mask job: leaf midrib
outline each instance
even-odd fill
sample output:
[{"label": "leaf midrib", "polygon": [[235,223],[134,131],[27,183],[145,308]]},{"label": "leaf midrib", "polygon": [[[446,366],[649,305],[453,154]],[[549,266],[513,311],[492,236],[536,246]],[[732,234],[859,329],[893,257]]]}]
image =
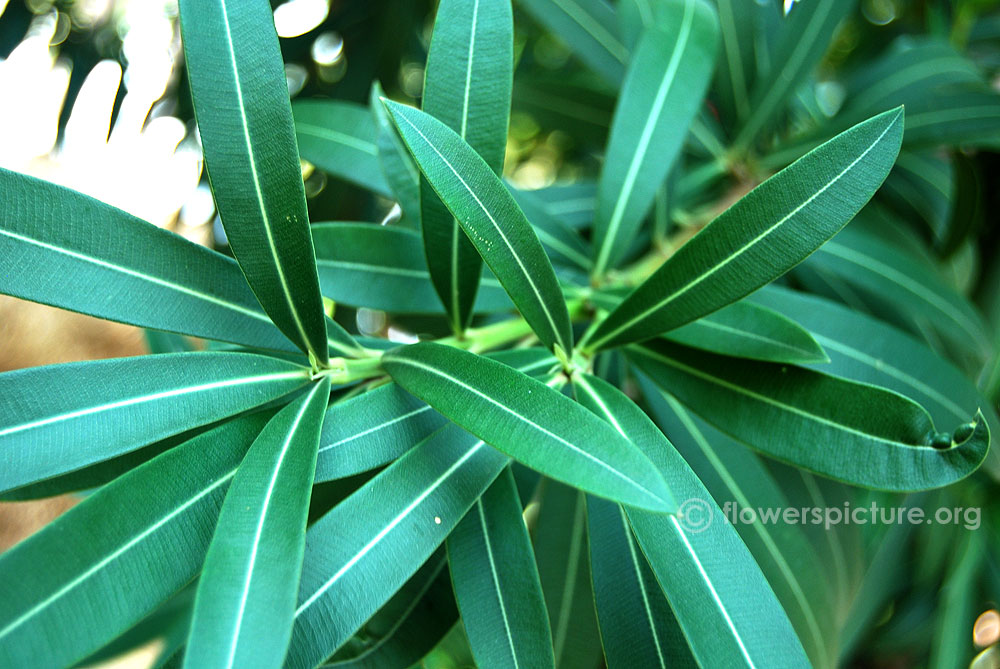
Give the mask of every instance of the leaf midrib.
[{"label": "leaf midrib", "polygon": [[475,504],[491,573],[491,577],[499,607],[510,652],[513,663],[514,669],[519,669],[519,662],[503,595],[503,589],[500,583],[487,522],[485,516],[481,497]]}]

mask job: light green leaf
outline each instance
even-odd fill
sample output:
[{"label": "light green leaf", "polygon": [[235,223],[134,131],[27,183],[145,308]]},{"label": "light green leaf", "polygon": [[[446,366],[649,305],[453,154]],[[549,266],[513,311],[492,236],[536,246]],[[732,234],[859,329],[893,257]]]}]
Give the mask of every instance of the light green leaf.
[{"label": "light green leaf", "polygon": [[702,667],[809,667],[808,661],[786,615],[749,551],[696,475],[646,415],[620,391],[600,379],[581,375],[577,381],[579,400],[641,447],[680,497],[686,500],[679,515],[654,514],[640,509],[626,508],[627,516],[638,541],[682,629],[696,662]]},{"label": "light green leaf", "polygon": [[385,94],[378,81],[372,83],[369,99],[370,112],[374,119],[376,127],[376,142],[378,149],[378,160],[384,177],[407,219],[419,227],[421,218],[420,187],[420,175],[381,102]]},{"label": "light green leaf", "polygon": [[836,137],[755,188],[690,240],[604,320],[591,337],[587,347],[590,351],[645,339],[690,322],[746,295],[779,276],[804,259],[840,230],[874,194],[895,161],[903,129],[903,110],[899,109],[881,114]]},{"label": "light green leaf", "polygon": [[925,409],[901,395],[872,386],[851,382],[802,368],[727,358],[660,341],[629,351],[629,357],[659,386],[666,389],[719,429],[771,457],[844,482],[880,490],[907,491],[940,487],[970,475],[981,463],[989,446],[989,429],[981,413],[955,430],[955,434],[938,434]]},{"label": "light green leaf", "polygon": [[383,355],[383,366],[396,382],[425,401],[447,417],[522,463],[544,474],[598,495],[644,508],[668,512],[674,510],[674,500],[669,490],[636,446],[574,402],[549,386],[495,361],[453,348],[431,343],[421,343],[393,350]]},{"label": "light green leaf", "polygon": [[[256,414],[230,422],[156,458],[90,496],[42,530],[0,557],[0,595],[5,603],[0,609],[0,663],[4,666],[71,666],[119,635],[190,581],[201,566],[224,494],[244,453],[269,416]],[[115,598],[115,606],[108,606],[108,592],[118,592],[127,583],[127,593]]]},{"label": "light green leaf", "polygon": [[264,0],[183,0],[180,4],[181,29],[190,85],[208,172],[216,203],[231,247],[253,291],[272,320],[298,346],[323,364],[328,360],[326,328],[309,229],[304,190],[283,65],[269,3]]},{"label": "light green leaf", "polygon": [[293,351],[295,346],[279,331],[261,309],[234,261],[85,195],[29,176],[0,169],[0,199],[5,203],[0,218],[0,292],[114,321],[262,348]]},{"label": "light green leaf", "polygon": [[[510,112],[513,62],[513,22],[510,3],[485,0],[440,0],[427,60],[422,97],[422,109],[456,132],[485,162],[496,175],[502,174]],[[456,333],[467,327],[471,318],[482,262],[476,249],[430,184],[420,180],[421,224],[425,255],[432,280]]]},{"label": "light green leaf", "polygon": [[795,90],[811,73],[825,53],[840,22],[855,10],[856,0],[839,0],[835,2],[802,2],[795,4],[790,13],[782,22],[773,52],[769,54],[770,67],[766,73],[756,79],[750,98],[750,114],[734,142],[738,150],[748,148],[781,112]]},{"label": "light green leaf", "polygon": [[[410,230],[367,223],[320,223],[312,227],[321,287],[324,294],[337,302],[398,313],[441,313],[442,307],[433,287],[423,255],[420,234]],[[514,307],[495,276],[483,276],[475,308],[477,312],[507,311]]]},{"label": "light green leaf", "polygon": [[967,353],[980,362],[988,356],[991,349],[991,341],[988,329],[981,316],[968,300],[945,283],[932,265],[900,249],[898,245],[890,244],[852,226],[847,228],[825,245],[804,264],[802,268],[817,270],[833,275],[861,293],[872,296],[884,313],[901,315],[914,331],[929,329],[953,345],[954,349]]},{"label": "light green leaf", "polygon": [[765,361],[795,363],[827,363],[828,358],[820,345],[807,331],[794,321],[776,312],[744,300],[729,305],[715,312],[663,335],[666,339],[700,349],[725,355]]},{"label": "light green leaf", "polygon": [[431,557],[365,625],[359,635],[363,637],[364,642],[357,638],[347,644],[328,662],[322,666],[326,669],[381,669],[385,667],[411,667],[427,655],[456,623],[458,615],[449,575],[447,559],[442,548]]},{"label": "light green leaf", "polygon": [[519,6],[569,46],[576,56],[586,65],[616,88],[624,76],[624,64],[628,58],[628,51],[618,33],[614,10],[606,0],[519,0]]},{"label": "light green leaf", "polygon": [[[816,568],[821,562],[813,546],[799,526],[781,521],[764,523],[758,513],[751,522],[740,522],[733,525],[751,552],[788,615],[815,667],[832,667],[835,659],[835,610],[829,575]],[[715,430],[690,413],[673,397],[657,388],[641,376],[639,380],[652,416],[714,497],[733,516],[743,509],[783,511],[793,505],[758,457],[748,449]]]},{"label": "light green leaf", "polygon": [[572,350],[572,335],[569,318],[559,285],[548,258],[530,225],[501,181],[478,155],[455,133],[432,117],[418,110],[387,101],[386,106],[422,172],[444,201],[517,306],[522,315],[546,346],[558,346],[565,352]]},{"label": "light green leaf", "polygon": [[946,669],[972,661],[973,650],[969,642],[969,633],[976,621],[976,613],[981,605],[980,569],[987,552],[981,532],[967,530],[950,564],[944,581],[941,585],[938,606],[936,613],[937,623],[928,667],[935,669]]},{"label": "light green leaf", "polygon": [[328,376],[313,384],[313,388],[275,415],[252,444],[228,490],[199,581],[192,622],[184,660],[185,667],[197,668],[249,666],[280,666],[290,638],[305,540],[305,530],[321,426],[331,386]]},{"label": "light green leaf", "polygon": [[699,108],[712,73],[718,38],[717,21],[711,9],[700,0],[668,0],[661,9],[662,28],[647,29],[633,54],[617,104],[604,164],[598,184],[598,195],[594,226],[595,276],[618,263],[629,249],[641,222],[652,205],[656,192],[669,172],[682,146],[687,131]]},{"label": "light green leaf", "polygon": [[475,503],[447,540],[449,561],[456,597],[473,654],[479,666],[500,667],[554,667],[551,636],[540,583],[513,476],[509,466]]},{"label": "light green leaf", "polygon": [[536,527],[533,533],[533,542],[540,579],[551,625],[556,666],[562,669],[574,669],[595,664],[602,652],[590,579],[587,543],[585,494],[551,479],[543,479],[541,483],[540,507]]},{"label": "light green leaf", "polygon": [[[354,475],[385,464],[400,456],[444,424],[447,420],[427,405],[395,384],[386,384],[345,401],[333,405],[327,412],[320,440],[316,470],[316,481],[320,482]],[[509,365],[523,373],[533,375],[542,373],[560,363],[547,351],[539,348],[529,349],[517,349],[492,353],[489,357]]]},{"label": "light green leaf", "polygon": [[253,354],[197,352],[71,363],[18,370],[0,374],[0,396],[5,398],[0,408],[0,458],[5,464],[0,479],[0,490],[4,491],[81,468],[92,463],[105,460],[182,431],[249,409],[287,394],[309,383],[309,369],[282,360]]},{"label": "light green leaf", "polygon": [[507,458],[454,425],[448,425],[423,442],[334,508],[309,529],[292,640],[285,666],[290,669],[311,668],[333,653],[404,584],[445,538],[508,462]]},{"label": "light green leaf", "polygon": [[340,100],[300,100],[291,105],[295,134],[301,157],[329,174],[385,196],[391,196],[391,190],[383,174],[379,159],[375,121],[367,108],[356,103]]},{"label": "light green leaf", "polygon": [[588,532],[594,593],[606,663],[609,669],[640,667],[696,667],[680,628],[660,587],[634,537],[624,507],[589,495],[587,502]]}]

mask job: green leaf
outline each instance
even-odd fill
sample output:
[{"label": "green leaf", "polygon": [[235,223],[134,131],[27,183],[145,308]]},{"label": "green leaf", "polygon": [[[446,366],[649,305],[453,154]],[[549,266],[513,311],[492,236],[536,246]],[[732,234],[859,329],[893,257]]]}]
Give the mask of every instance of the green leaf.
[{"label": "green leaf", "polygon": [[687,644],[668,603],[634,537],[624,507],[590,495],[587,500],[588,532],[594,593],[606,663],[609,668],[697,666],[687,649]]},{"label": "green leaf", "polygon": [[457,602],[477,665],[493,667],[554,667],[551,636],[540,583],[513,476],[509,466],[475,503],[447,540],[449,561]]},{"label": "green leaf", "polygon": [[383,355],[383,367],[395,381],[450,419],[524,464],[542,473],[603,497],[659,511],[673,511],[674,503],[671,493],[636,446],[574,402],[550,387],[502,364],[474,354],[433,343],[421,343],[393,350]]},{"label": "green leaf", "polygon": [[295,134],[301,157],[330,175],[349,181],[361,187],[389,197],[392,192],[383,174],[379,159],[376,122],[367,108],[356,103],[340,100],[299,100],[291,106]]},{"label": "green leaf", "polygon": [[655,195],[677,158],[691,123],[698,111],[713,70],[718,37],[717,21],[712,10],[700,0],[668,0],[660,10],[662,28],[647,29],[633,53],[616,108],[604,164],[598,184],[598,195],[594,226],[595,275],[599,276],[619,262],[632,244],[641,222],[652,205]]},{"label": "green leaf", "polygon": [[548,258],[530,225],[501,181],[481,158],[454,132],[431,116],[412,108],[386,101],[387,108],[422,172],[454,215],[539,338],[548,347],[558,346],[565,352],[572,350],[572,335],[569,318],[559,285]]},{"label": "green leaf", "polygon": [[590,582],[587,543],[586,499],[584,493],[550,479],[543,479],[540,485],[541,494],[536,527],[532,534],[537,565],[553,634],[553,643],[556,666],[562,669],[574,669],[584,666],[593,666],[602,652],[594,604],[594,596]]},{"label": "green leaf", "polygon": [[956,175],[955,165],[949,156],[930,151],[918,152],[903,150],[899,155],[896,165],[886,180],[882,192],[888,202],[909,220],[924,221],[936,242],[941,243],[948,232],[956,191],[955,187]]},{"label": "green leaf", "polygon": [[820,345],[807,330],[794,321],[768,308],[743,300],[729,305],[715,312],[663,335],[668,340],[719,354],[765,361],[795,363],[817,363],[827,362],[828,358]]},{"label": "green leaf", "polygon": [[[36,534],[0,556],[0,594],[5,605],[0,610],[0,664],[7,666],[70,666],[119,635],[190,581],[201,566],[224,494],[244,453],[269,416],[256,414],[232,421],[156,458],[90,496]],[[111,592],[122,592],[109,607],[108,599]]]},{"label": "green leaf", "polygon": [[582,62],[616,88],[624,76],[624,64],[628,58],[628,51],[618,34],[614,10],[606,0],[519,0],[518,5],[537,21],[566,43],[573,52]]},{"label": "green leaf", "polygon": [[588,245],[579,234],[559,218],[550,213],[543,200],[533,191],[522,190],[506,184],[516,202],[532,225],[538,238],[554,262],[588,271],[591,266],[591,253]]},{"label": "green leaf", "polygon": [[[420,233],[401,228],[382,226],[369,223],[320,223],[311,227],[317,254],[317,264],[323,294],[338,302],[402,314],[414,313],[427,314],[441,313],[442,307],[433,287],[423,255]],[[494,276],[484,276],[477,297],[476,312],[506,311],[514,306]]]},{"label": "green leaf", "polygon": [[324,669],[380,669],[384,667],[410,667],[423,659],[453,627],[459,617],[449,576],[447,559],[443,549],[430,558],[365,625],[360,633],[365,639],[363,645],[347,653],[350,643],[334,656],[333,660],[323,665]]},{"label": "green leaf", "polygon": [[339,648],[371,615],[389,599],[434,551],[508,462],[507,458],[454,425],[443,428],[355,492],[312,526],[307,533],[305,557],[292,640],[285,666],[291,669],[312,668]]},{"label": "green leaf", "polygon": [[254,293],[272,320],[294,343],[321,363],[328,362],[325,324],[298,155],[283,64],[268,1],[251,0],[233,4],[232,0],[185,0],[180,3],[181,30],[193,102],[213,193],[230,245]]},{"label": "green leaf", "polygon": [[587,348],[591,351],[645,339],[688,323],[746,295],[791,269],[840,230],[872,196],[891,168],[899,148],[903,125],[903,112],[899,108],[873,118],[832,139],[754,189],[689,241],[646,281],[633,291],[594,331]]},{"label": "green leaf", "polygon": [[749,551],[696,475],[646,415],[620,391],[600,379],[582,375],[576,380],[580,401],[641,447],[679,496],[685,499],[680,515],[656,514],[628,507],[626,513],[636,537],[682,629],[696,662],[702,667],[809,667],[808,661],[786,615]]},{"label": "green leaf", "polygon": [[386,95],[378,81],[372,83],[369,99],[369,106],[376,125],[376,142],[378,150],[378,160],[384,177],[407,219],[419,226],[421,218],[420,185],[420,174],[409,155],[397,131],[380,100]]},{"label": "green leaf", "polygon": [[990,335],[982,317],[966,299],[945,283],[932,265],[902,251],[898,245],[890,244],[852,226],[845,229],[807,261],[803,267],[832,274],[855,289],[873,296],[885,312],[900,314],[918,331],[928,328],[962,351],[967,352],[980,362],[985,359],[991,349]]},{"label": "green leaf", "polygon": [[[513,62],[513,22],[510,3],[478,0],[442,0],[438,5],[427,61],[422,97],[422,109],[456,132],[486,163],[495,174],[502,174],[510,110]],[[456,333],[463,331],[471,319],[482,262],[476,249],[430,184],[421,179],[421,222],[426,260],[434,284]]]},{"label": "green leaf", "polygon": [[739,149],[748,148],[782,111],[795,90],[811,73],[827,50],[836,29],[844,17],[854,12],[856,2],[852,0],[840,0],[836,2],[804,2],[794,5],[788,17],[784,19],[775,43],[774,51],[769,56],[771,67],[755,81],[750,98],[750,114],[735,140],[735,146]]},{"label": "green leaf", "polygon": [[718,13],[721,39],[721,49],[713,90],[719,105],[722,118],[730,128],[747,118],[750,112],[749,94],[756,75],[754,42],[759,13],[763,11],[758,3],[749,3],[742,0],[716,0],[715,5]]},{"label": "green leaf", "polygon": [[531,195],[542,202],[546,214],[560,220],[571,228],[579,230],[587,227],[591,224],[596,202],[596,182],[581,180],[570,183],[558,184],[537,190],[531,191]]},{"label": "green leaf", "polygon": [[691,414],[674,398],[640,376],[639,381],[654,419],[711,493],[733,516],[743,509],[753,509],[756,513],[752,522],[740,522],[733,525],[751,552],[788,615],[814,666],[831,666],[835,658],[835,638],[831,631],[836,629],[834,602],[827,574],[817,570],[821,562],[814,548],[799,526],[782,522],[762,522],[759,510],[777,510],[778,514],[793,505],[758,457],[746,448],[718,432]]},{"label": "green leaf", "polygon": [[305,540],[305,530],[323,413],[329,397],[330,383],[328,376],[313,385],[312,389],[272,418],[252,444],[228,490],[199,581],[191,629],[185,656],[185,667],[279,666],[283,661],[291,633]]},{"label": "green leaf", "polygon": [[666,389],[721,430],[769,456],[844,482],[880,490],[909,491],[945,486],[972,473],[985,457],[989,442],[989,428],[981,413],[951,434],[938,434],[927,412],[913,401],[890,391],[829,376],[808,369],[721,357],[661,341],[628,351],[631,359],[659,386]]},{"label": "green leaf", "polygon": [[0,219],[0,292],[114,321],[250,346],[280,350],[297,350],[261,310],[234,261],[85,195],[29,176],[0,169],[0,199],[5,203]]},{"label": "green leaf", "polygon": [[[440,414],[395,384],[387,384],[332,406],[327,412],[320,440],[316,470],[316,481],[320,482],[342,478],[366,471],[385,464],[400,456],[447,422]],[[535,348],[504,351],[490,354],[491,358],[505,363],[526,374],[536,375],[559,363],[547,350]]]},{"label": "green leaf", "polygon": [[192,427],[197,427],[278,398],[304,386],[309,380],[309,369],[270,357],[251,354],[197,352],[70,363],[0,373],[0,396],[6,398],[0,408],[0,458],[6,463],[0,476],[0,490],[4,491],[81,468],[92,463],[108,459]]},{"label": "green leaf", "polygon": [[967,530],[947,572],[944,582],[941,587],[937,613],[937,622],[931,656],[928,666],[937,669],[946,669],[972,661],[973,652],[968,640],[969,631],[973,628],[982,598],[980,587],[980,569],[987,553],[982,536],[979,532]]}]

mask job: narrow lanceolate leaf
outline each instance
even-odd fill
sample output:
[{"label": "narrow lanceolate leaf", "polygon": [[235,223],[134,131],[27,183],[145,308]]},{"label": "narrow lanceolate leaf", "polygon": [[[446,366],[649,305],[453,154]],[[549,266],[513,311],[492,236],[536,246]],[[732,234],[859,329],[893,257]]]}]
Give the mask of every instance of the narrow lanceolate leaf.
[{"label": "narrow lanceolate leaf", "polygon": [[[354,475],[388,463],[400,456],[443,425],[447,420],[429,406],[395,384],[386,384],[351,399],[335,404],[327,411],[320,440],[316,470],[316,481],[320,482]],[[525,374],[538,375],[558,364],[557,360],[543,348],[530,349],[518,349],[490,354],[492,358],[510,365]]]},{"label": "narrow lanceolate leaf", "polygon": [[624,64],[628,58],[628,51],[618,34],[614,10],[606,0],[518,0],[518,5],[569,46],[577,57],[609,83],[617,87],[624,74]]},{"label": "narrow lanceolate leaf", "polygon": [[321,425],[329,394],[329,377],[316,382],[312,389],[272,418],[251,446],[229,488],[201,574],[184,662],[186,667],[279,666],[284,658],[291,632],[305,539],[305,530]]},{"label": "narrow lanceolate leaf", "polygon": [[700,0],[669,0],[660,12],[661,27],[646,30],[632,56],[616,109],[606,156],[599,183],[594,231],[595,275],[599,275],[620,261],[632,242],[641,222],[652,205],[656,192],[669,172],[681,148],[689,127],[697,112],[712,74],[718,38],[717,22],[712,10]]},{"label": "narrow lanceolate leaf", "polygon": [[327,173],[383,195],[390,196],[391,190],[383,175],[379,159],[375,121],[367,108],[356,103],[338,100],[304,100],[295,102],[292,106],[295,133],[301,157]]},{"label": "narrow lanceolate leaf", "polygon": [[843,18],[854,11],[855,0],[840,0],[836,2],[800,2],[795,5],[788,16],[782,23],[774,51],[770,55],[771,65],[767,73],[756,80],[750,98],[750,114],[735,142],[737,147],[746,148],[752,145],[759,135],[782,111],[795,90],[812,71],[825,53],[837,27]]},{"label": "narrow lanceolate leaf", "polygon": [[[427,62],[421,108],[457,133],[486,163],[495,174],[502,174],[510,109],[513,63],[513,22],[510,2],[495,0],[442,0],[438,6]],[[482,261],[476,249],[430,184],[421,179],[421,222],[425,254],[433,282],[456,332],[462,331],[470,322]]]},{"label": "narrow lanceolate leaf", "polygon": [[527,321],[545,345],[559,347],[567,353],[572,347],[572,335],[567,309],[551,264],[531,226],[501,181],[483,160],[453,131],[432,117],[418,110],[387,101],[386,106],[422,172],[458,221]]},{"label": "narrow lanceolate leaf", "polygon": [[[382,667],[410,667],[416,664],[430,652],[455,624],[458,615],[444,549],[435,553],[365,625],[360,633],[328,662],[322,666],[326,669],[378,669]],[[358,636],[363,638],[363,645],[359,644]]]},{"label": "narrow lanceolate leaf", "polygon": [[381,98],[385,96],[385,92],[377,81],[372,84],[369,99],[370,112],[375,122],[379,164],[385,179],[389,186],[393,196],[399,204],[406,219],[418,226],[421,218],[420,185],[420,175],[399,135],[381,102]]},{"label": "narrow lanceolate leaf", "polygon": [[[4,666],[71,666],[129,628],[193,578],[201,566],[224,495],[245,452],[268,418],[259,414],[233,420],[166,453],[94,493],[50,525],[0,557],[0,663]],[[118,597],[114,606],[108,606],[108,593],[127,585],[127,596]]]},{"label": "narrow lanceolate leaf", "polygon": [[577,382],[579,400],[642,448],[684,502],[679,515],[656,514],[633,508],[625,508],[630,524],[688,642],[691,653],[700,667],[810,667],[801,645],[781,605],[747,548],[696,475],[641,409],[616,388],[598,378],[583,375]]},{"label": "narrow lanceolate leaf", "polygon": [[250,346],[280,350],[296,350],[291,342],[275,327],[248,288],[236,262],[85,195],[27,176],[0,169],[0,199],[4,204],[0,219],[0,292],[114,321]]},{"label": "narrow lanceolate leaf", "polygon": [[989,445],[989,429],[981,412],[951,433],[938,434],[928,412],[908,398],[873,386],[851,382],[806,369],[752,361],[739,361],[660,341],[630,351],[629,355],[656,384],[669,391],[722,431],[772,457],[837,480],[878,490],[911,491],[943,486],[967,476],[980,465]]},{"label": "narrow lanceolate leaf", "polygon": [[550,479],[543,479],[540,485],[541,496],[536,525],[532,534],[534,551],[553,636],[553,644],[556,666],[561,669],[572,669],[590,664],[600,657],[601,646],[594,606],[594,595],[591,587],[587,545],[586,497],[584,493]]},{"label": "narrow lanceolate leaf", "polygon": [[[321,223],[311,227],[317,255],[317,265],[323,294],[339,303],[401,313],[433,314],[442,312],[441,303],[436,294],[423,256],[420,234],[403,228],[382,226],[366,223]],[[476,313],[506,311],[513,308],[512,302],[494,276],[483,276],[475,307]]]},{"label": "narrow lanceolate leaf", "polygon": [[588,271],[591,266],[591,253],[588,245],[579,234],[561,219],[550,212],[544,201],[535,192],[518,189],[507,185],[516,202],[532,225],[542,244],[554,262]]},{"label": "narrow lanceolate leaf", "polygon": [[675,508],[673,497],[646,457],[628,440],[567,397],[543,383],[487,358],[453,348],[431,343],[422,343],[396,349],[383,356],[383,366],[396,382],[428,403],[445,416],[512,457],[544,474],[598,495],[644,508],[670,512]]},{"label": "narrow lanceolate leaf", "polygon": [[591,496],[587,500],[588,533],[594,593],[606,663],[609,669],[637,667],[696,667],[682,633],[666,599],[635,539],[624,508],[620,505]]},{"label": "narrow lanceolate leaf", "polygon": [[783,274],[804,259],[840,230],[867,203],[888,173],[899,150],[903,127],[903,111],[899,109],[881,114],[835,137],[764,182],[708,225],[622,302],[595,331],[587,348],[594,350],[642,340],[690,322],[746,295]]},{"label": "narrow lanceolate leaf", "polygon": [[[763,522],[758,515],[752,522],[734,524],[784,608],[814,666],[829,667],[835,658],[834,640],[828,632],[835,627],[835,609],[830,575],[816,568],[821,562],[814,547],[800,527],[782,522]],[[640,376],[639,380],[651,415],[717,501],[733,514],[745,508],[782,510],[790,506],[788,498],[759,458],[747,448],[713,429],[688,411],[674,398]]]},{"label": "narrow lanceolate leaf", "polygon": [[260,303],[278,327],[303,350],[324,364],[328,359],[325,324],[306,207],[305,196],[284,71],[269,2],[254,0],[236,3],[231,0],[184,0],[180,6],[181,29],[195,111],[214,196],[231,248]]},{"label": "narrow lanceolate leaf", "polygon": [[972,660],[973,652],[967,641],[968,631],[974,627],[977,608],[981,599],[980,582],[980,569],[986,554],[983,535],[974,531],[967,531],[950,565],[944,582],[941,588],[936,614],[937,621],[929,667],[936,669],[947,669],[959,662],[963,665]]},{"label": "narrow lanceolate leaf", "polygon": [[500,667],[554,667],[550,628],[532,548],[522,515],[522,507],[509,466],[475,503],[447,540],[449,562],[457,600],[474,657],[479,666]]},{"label": "narrow lanceolate leaf", "polygon": [[801,364],[827,362],[828,358],[820,345],[807,330],[794,321],[772,310],[744,300],[732,304],[664,335],[669,340],[720,354],[766,361]]},{"label": "narrow lanceolate leaf", "polygon": [[719,61],[713,89],[720,107],[722,119],[729,128],[748,117],[750,110],[749,93],[756,77],[754,39],[759,6],[755,3],[748,3],[741,0],[716,0],[721,38]]},{"label": "narrow lanceolate leaf", "polygon": [[19,370],[0,374],[0,396],[5,397],[0,409],[0,459],[5,463],[0,478],[0,490],[6,490],[75,470],[113,457],[190,428],[197,427],[278,398],[309,383],[309,369],[274,358],[245,353],[214,353],[198,352],[71,363]]},{"label": "narrow lanceolate leaf", "polygon": [[508,462],[506,457],[452,424],[438,432],[359,489],[313,525],[308,532],[295,625],[285,666],[291,669],[312,668],[344,644],[353,633],[394,594],[442,542]]}]

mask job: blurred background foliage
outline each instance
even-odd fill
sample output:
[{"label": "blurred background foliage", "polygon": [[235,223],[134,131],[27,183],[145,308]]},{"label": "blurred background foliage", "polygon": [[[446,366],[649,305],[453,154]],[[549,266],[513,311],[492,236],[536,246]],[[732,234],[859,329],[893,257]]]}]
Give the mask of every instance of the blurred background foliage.
[{"label": "blurred background foliage", "polygon": [[[0,0],[0,166],[68,185],[199,242],[221,248],[224,242],[204,175],[180,46],[176,3],[168,0]],[[435,0],[292,0],[272,3],[291,95],[296,99],[331,98],[367,104],[373,82],[378,81],[391,98],[419,105]],[[515,85],[505,175],[518,186],[532,190],[560,184],[579,189],[579,213],[593,210],[593,187],[614,109],[615,91],[573,54],[572,49],[531,19],[515,2]],[[895,174],[875,199],[903,223],[905,237],[921,240],[919,249],[957,290],[973,297],[996,330],[1000,329],[1000,224],[1000,134],[979,141],[975,150],[961,147],[926,151],[927,165],[945,169],[936,184],[942,196],[924,202],[920,188],[909,190],[906,174]],[[773,139],[778,149],[835,115],[845,104],[849,82],[880,56],[930,37],[947,43],[973,61],[994,89],[1000,90],[1000,2],[993,0],[861,0],[860,9],[843,24],[817,71],[798,91],[784,130]],[[869,621],[873,629],[851,631],[857,644],[856,666],[907,666],[925,651],[935,630],[935,587],[945,599],[951,583],[919,583],[920,573],[936,579],[943,571],[931,567],[979,552],[986,558],[979,604],[997,606],[1000,595],[1000,528],[988,524],[975,549],[957,545],[961,535],[945,527],[919,537],[911,546],[917,568],[912,592],[899,576],[908,572],[896,564],[881,564],[873,546],[867,579],[882,581],[881,589],[897,593],[889,610]],[[393,203],[303,163],[312,221],[381,221],[393,216]],[[711,201],[672,200],[666,218],[684,236],[777,168],[768,166],[764,149],[759,160],[749,155],[730,161]],[[138,353],[143,344],[128,327],[104,325],[91,341],[74,325],[73,338],[88,348],[56,347],[68,360]],[[427,667],[471,666],[471,658],[458,627],[426,658]],[[66,326],[67,321],[45,323],[49,308],[17,303],[18,309],[34,309],[27,318],[38,341],[38,328]],[[976,631],[983,646],[1000,636],[1000,619],[990,614]],[[996,494],[973,485],[963,502],[997,506]],[[8,353],[0,369],[52,362]],[[386,327],[377,314],[358,314],[357,323],[363,331]],[[13,328],[12,298],[2,298],[0,328]],[[705,148],[691,141],[688,159],[705,160]],[[718,120],[717,108],[708,100],[707,118]],[[1000,379],[983,379],[983,385],[996,391]],[[944,503],[954,502],[946,491],[932,493]],[[32,340],[5,332],[4,341]],[[995,654],[981,666],[1000,666]],[[0,551],[14,539],[0,537]],[[995,509],[984,517],[1000,518]]]}]

